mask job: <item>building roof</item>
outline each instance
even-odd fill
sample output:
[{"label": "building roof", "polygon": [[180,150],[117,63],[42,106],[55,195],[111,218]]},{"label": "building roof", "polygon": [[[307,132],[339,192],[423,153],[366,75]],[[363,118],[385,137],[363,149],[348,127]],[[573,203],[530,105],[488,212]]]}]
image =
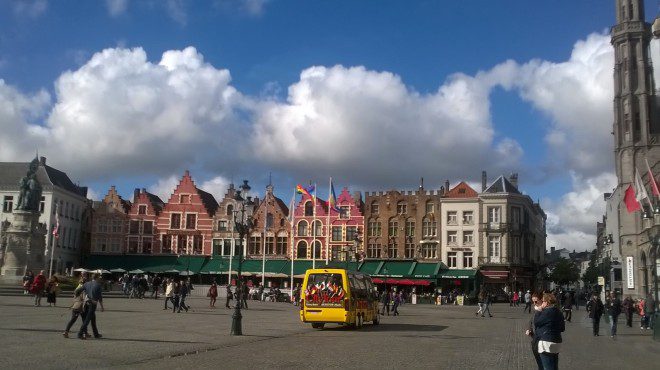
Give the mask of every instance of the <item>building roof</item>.
[{"label": "building roof", "polygon": [[164,206],[164,202],[161,199],[161,198],[154,194],[153,194],[146,191],[144,192],[147,196],[147,197],[151,203],[153,208],[159,213],[161,212]]},{"label": "building roof", "polygon": [[208,211],[210,215],[214,215],[216,211],[219,206],[218,202],[216,200],[213,195],[200,189],[196,187],[198,193],[202,201],[202,202]]},{"label": "building roof", "polygon": [[449,191],[444,197],[447,198],[478,198],[478,193],[466,183],[462,181]]},{"label": "building roof", "polygon": [[[37,180],[43,187],[54,186],[78,195],[82,197],[87,197],[87,187],[81,187],[74,184],[66,173],[44,164],[40,163],[36,173]],[[19,181],[27,174],[30,162],[0,162],[0,188],[18,188]]]},{"label": "building roof", "polygon": [[508,180],[502,175],[496,179],[483,193],[492,193],[490,194],[499,193],[506,193],[521,194],[519,190]]}]

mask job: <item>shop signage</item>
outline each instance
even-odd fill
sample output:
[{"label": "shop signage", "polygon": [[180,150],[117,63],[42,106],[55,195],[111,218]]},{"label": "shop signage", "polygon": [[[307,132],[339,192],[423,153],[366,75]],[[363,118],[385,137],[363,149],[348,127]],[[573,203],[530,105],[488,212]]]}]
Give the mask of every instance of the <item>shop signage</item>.
[{"label": "shop signage", "polygon": [[627,256],[626,259],[627,281],[627,288],[629,289],[633,289],[635,288],[634,281],[634,260],[632,256]]},{"label": "shop signage", "polygon": [[605,286],[605,278],[603,276],[599,276],[598,279],[598,285],[601,286]]}]

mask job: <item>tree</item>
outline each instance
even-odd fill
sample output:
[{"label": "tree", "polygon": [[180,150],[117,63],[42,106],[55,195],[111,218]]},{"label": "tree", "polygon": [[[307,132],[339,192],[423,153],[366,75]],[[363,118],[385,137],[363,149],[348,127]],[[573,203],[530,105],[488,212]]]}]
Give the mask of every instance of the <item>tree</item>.
[{"label": "tree", "polygon": [[563,258],[559,258],[552,271],[549,277],[551,281],[558,285],[563,286],[579,280],[579,269],[573,261]]},{"label": "tree", "polygon": [[582,276],[582,280],[586,287],[590,287],[597,283],[597,278],[599,275],[599,269],[596,263],[597,255],[596,253],[592,253],[590,261],[587,268],[585,272]]}]

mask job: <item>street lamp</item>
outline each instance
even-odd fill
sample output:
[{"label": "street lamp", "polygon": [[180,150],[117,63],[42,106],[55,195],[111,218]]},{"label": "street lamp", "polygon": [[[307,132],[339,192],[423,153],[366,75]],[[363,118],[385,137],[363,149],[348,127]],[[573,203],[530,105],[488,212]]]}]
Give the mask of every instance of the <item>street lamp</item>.
[{"label": "street lamp", "polygon": [[[245,239],[254,225],[254,221],[251,214],[246,215],[246,211],[254,205],[254,203],[248,194],[251,188],[248,184],[248,180],[244,180],[243,184],[239,188],[234,198],[240,206],[240,210],[235,213],[234,226],[236,231],[239,235],[241,245],[238,251],[237,283],[236,290],[239,294],[236,300],[235,309],[232,318],[231,335],[242,335],[242,318],[241,309],[243,296],[241,276],[243,251]],[[240,212],[240,218],[237,216]]]}]

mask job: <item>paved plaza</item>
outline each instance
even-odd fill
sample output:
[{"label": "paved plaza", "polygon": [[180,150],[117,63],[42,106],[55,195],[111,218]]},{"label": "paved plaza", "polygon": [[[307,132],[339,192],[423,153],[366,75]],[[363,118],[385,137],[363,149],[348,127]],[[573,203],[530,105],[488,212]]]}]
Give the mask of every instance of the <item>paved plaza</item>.
[{"label": "paved plaza", "polygon": [[[286,368],[353,368],[496,369],[534,369],[535,364],[530,352],[529,339],[523,334],[530,316],[522,313],[522,308],[511,308],[506,304],[495,304],[492,318],[474,317],[475,307],[415,305],[404,305],[398,317],[384,317],[380,326],[367,325],[358,331],[331,325],[320,331],[299,322],[297,307],[283,303],[266,303],[249,301],[250,308],[243,311],[243,337],[229,336],[232,310],[221,308],[208,308],[206,299],[194,298],[190,301],[195,311],[178,314],[163,310],[163,300],[111,298],[105,299],[106,311],[98,313],[99,328],[104,337],[97,340],[64,339],[61,334],[71,312],[65,307],[32,307],[30,297],[0,297],[0,348],[1,368],[11,369],[24,368],[47,369],[84,368],[167,369],[217,368],[237,369]],[[660,364],[660,343],[651,341],[650,332],[619,325],[619,339],[613,342],[607,335],[607,323],[602,323],[601,337],[592,337],[584,309],[574,313],[574,322],[567,324],[560,361],[560,368],[577,369],[654,369]],[[68,299],[60,298],[60,305],[68,304]]]}]

